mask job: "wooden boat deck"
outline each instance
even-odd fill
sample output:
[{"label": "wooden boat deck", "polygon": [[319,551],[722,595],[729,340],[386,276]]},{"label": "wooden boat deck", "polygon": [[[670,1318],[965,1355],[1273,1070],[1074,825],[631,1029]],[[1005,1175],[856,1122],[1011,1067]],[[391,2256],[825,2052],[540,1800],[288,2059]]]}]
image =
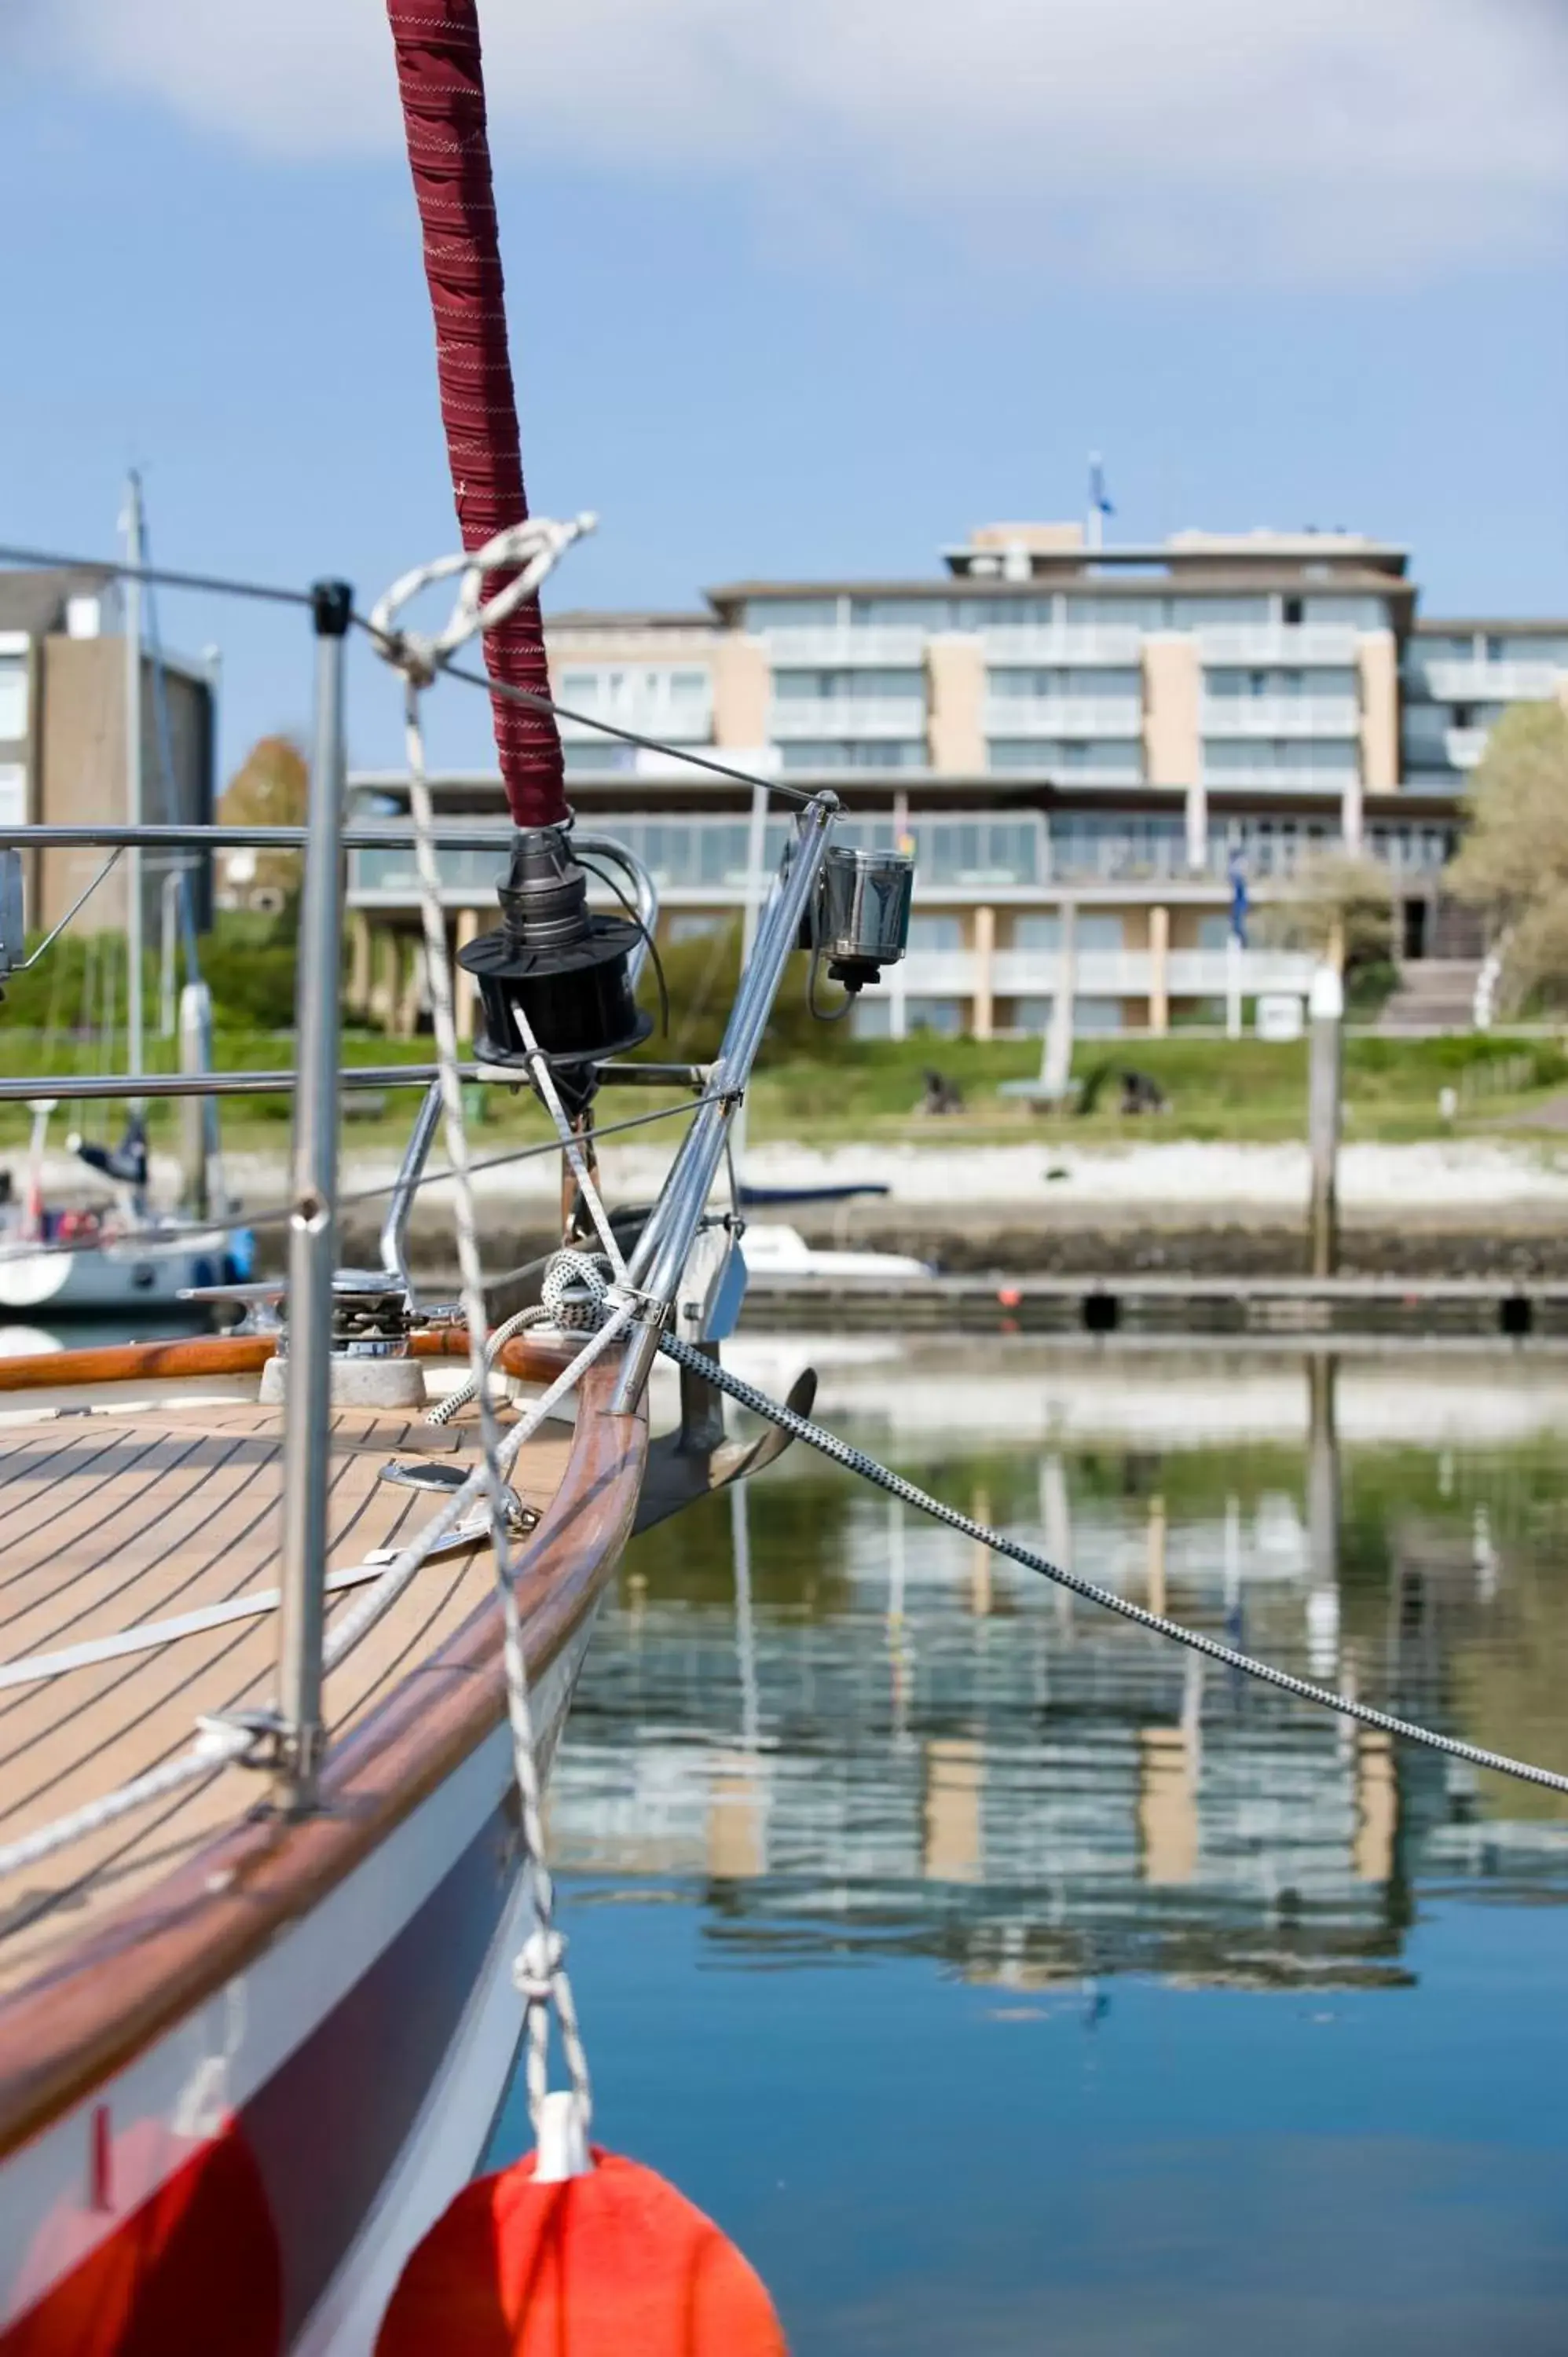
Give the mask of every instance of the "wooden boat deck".
[{"label": "wooden boat deck", "polygon": [[[0,1424],[0,1667],[277,1587],[282,1411],[242,1401],[118,1403],[100,1391],[92,1407],[43,1405]],[[187,1749],[201,1716],[264,1705],[275,1697],[278,1612],[272,1609],[53,1676],[0,1686],[0,1842],[10,1842]],[[264,1777],[230,1766],[0,1883],[0,1996],[38,1978],[95,1927],[265,1797]],[[441,1506],[440,1497],[379,1478],[392,1458],[472,1463],[478,1434],[471,1417],[442,1429],[409,1415],[338,1410],[332,1425],[328,1570],[358,1566],[371,1550],[403,1544]],[[328,1682],[325,1716],[339,1738],[461,1625],[491,1590],[494,1563],[489,1542],[435,1556]],[[571,1447],[571,1426],[554,1423],[521,1450],[510,1478],[523,1501],[542,1511],[559,1488]],[[328,1600],[329,1623],[365,1597],[369,1584],[339,1589]]]}]

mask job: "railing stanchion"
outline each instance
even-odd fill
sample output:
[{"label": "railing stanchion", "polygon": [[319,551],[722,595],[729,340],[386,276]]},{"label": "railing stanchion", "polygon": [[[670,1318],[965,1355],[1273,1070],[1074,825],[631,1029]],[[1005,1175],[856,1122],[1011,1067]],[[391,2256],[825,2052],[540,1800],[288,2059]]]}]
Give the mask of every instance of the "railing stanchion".
[{"label": "railing stanchion", "polygon": [[344,582],[322,582],[312,595],[317,640],[315,735],[299,933],[296,997],[297,1076],[292,1153],[288,1270],[288,1337],[284,1415],[279,1695],[281,1722],[277,1799],[293,1814],[312,1807],[323,1740],[322,1695],[330,1418],[330,1362],[338,1168],[341,929],[341,845],[345,786],[343,706],[344,640],[351,614],[351,593]]}]

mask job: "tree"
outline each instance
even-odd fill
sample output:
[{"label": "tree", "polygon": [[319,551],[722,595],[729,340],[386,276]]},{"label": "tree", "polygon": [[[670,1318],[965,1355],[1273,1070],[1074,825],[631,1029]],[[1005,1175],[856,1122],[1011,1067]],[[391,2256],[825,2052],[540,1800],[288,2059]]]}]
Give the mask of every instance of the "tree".
[{"label": "tree", "polygon": [[1390,965],[1392,947],[1391,890],[1387,869],[1368,856],[1325,851],[1309,856],[1299,863],[1285,892],[1267,904],[1262,913],[1262,929],[1281,946],[1305,951],[1320,959],[1334,956],[1348,976]]},{"label": "tree", "polygon": [[[234,825],[304,825],[308,800],[308,769],[304,752],[291,737],[276,734],[258,739],[227,787],[218,804],[219,822]],[[254,853],[230,853],[224,860],[224,895],[246,906],[275,905],[275,896],[292,897],[300,888],[301,855],[259,850]]]},{"label": "tree", "polygon": [[1554,703],[1511,706],[1495,725],[1466,795],[1468,832],[1446,878],[1454,893],[1487,912],[1502,963],[1502,998],[1515,1006],[1530,995],[1554,1005],[1568,1004],[1568,710]]}]

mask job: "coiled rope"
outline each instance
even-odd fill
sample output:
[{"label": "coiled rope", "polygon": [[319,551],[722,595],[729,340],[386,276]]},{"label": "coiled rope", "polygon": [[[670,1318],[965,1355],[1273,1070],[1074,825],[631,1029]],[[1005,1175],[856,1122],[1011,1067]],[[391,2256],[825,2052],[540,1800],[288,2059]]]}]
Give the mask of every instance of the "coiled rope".
[{"label": "coiled rope", "polygon": [[659,1344],[663,1354],[716,1386],[751,1412],[769,1421],[839,1465],[934,1520],[1140,1627],[1304,1701],[1402,1740],[1455,1758],[1473,1766],[1560,1792],[1568,1792],[1568,1775],[1487,1749],[1407,1720],[1243,1653],[1221,1641],[1161,1615],[1054,1563],[1020,1542],[986,1526],[933,1497],[849,1442],[771,1398],[680,1338],[665,1333]]}]

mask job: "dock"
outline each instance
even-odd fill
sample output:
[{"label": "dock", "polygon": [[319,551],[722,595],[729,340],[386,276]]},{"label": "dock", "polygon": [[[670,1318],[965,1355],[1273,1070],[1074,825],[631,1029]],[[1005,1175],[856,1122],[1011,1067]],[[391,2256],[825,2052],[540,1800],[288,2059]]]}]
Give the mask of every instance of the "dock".
[{"label": "dock", "polygon": [[746,1297],[745,1324],[776,1330],[875,1329],[1219,1336],[1494,1340],[1568,1340],[1568,1280],[1507,1275],[1466,1277],[1205,1275],[1126,1271],[1094,1276],[966,1273],[901,1281],[805,1277],[756,1285]]}]

